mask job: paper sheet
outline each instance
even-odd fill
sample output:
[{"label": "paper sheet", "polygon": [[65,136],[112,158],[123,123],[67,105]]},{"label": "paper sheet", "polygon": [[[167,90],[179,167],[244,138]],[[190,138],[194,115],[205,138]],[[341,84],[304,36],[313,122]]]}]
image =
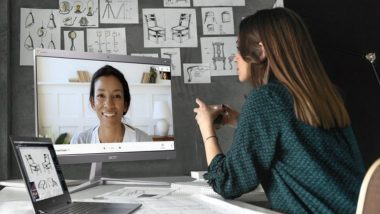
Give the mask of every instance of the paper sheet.
[{"label": "paper sheet", "polygon": [[87,31],[87,51],[90,52],[107,53],[127,55],[127,45],[125,28],[88,28]]},{"label": "paper sheet", "polygon": [[139,23],[138,2],[138,0],[123,0],[113,1],[105,0],[101,0],[99,1],[100,11],[100,23],[111,23],[120,24]]},{"label": "paper sheet", "polygon": [[186,63],[188,64],[183,64],[184,76],[184,83],[190,84],[203,83],[211,83],[210,66],[209,64],[202,64],[190,63]]},{"label": "paper sheet", "polygon": [[98,21],[99,23],[98,14],[98,0],[59,0],[59,11],[58,18],[59,22],[58,25],[65,27],[98,27]]},{"label": "paper sheet", "polygon": [[201,41],[202,63],[210,63],[211,76],[224,76],[237,75],[236,69],[236,65],[234,61],[236,50],[236,43],[237,37],[201,37]]},{"label": "paper sheet", "polygon": [[233,12],[232,7],[216,7],[214,8],[202,8],[201,10],[202,16],[203,34],[206,35],[230,34],[234,34],[234,27]]},{"label": "paper sheet", "polygon": [[56,18],[59,10],[47,9],[41,9],[21,8],[20,13],[20,65],[33,65],[33,52],[34,48],[42,48],[57,49],[61,49],[60,28],[58,24]]},{"label": "paper sheet", "polygon": [[159,54],[157,53],[131,53],[131,56],[138,56],[149,57],[158,58],[159,56]]},{"label": "paper sheet", "polygon": [[203,6],[245,6],[245,0],[193,0],[193,5],[194,7]]},{"label": "paper sheet", "polygon": [[276,0],[273,6],[273,8],[280,7],[284,7],[284,1],[282,0]]},{"label": "paper sheet", "polygon": [[171,59],[171,76],[181,76],[182,71],[181,70],[181,61],[180,48],[162,48],[161,51],[161,58],[167,58]]},{"label": "paper sheet", "polygon": [[163,0],[164,7],[190,7],[190,0]]},{"label": "paper sheet", "polygon": [[72,30],[70,31],[64,31],[63,35],[64,37],[64,49],[67,50],[83,52],[85,51],[84,38],[84,31],[80,30]]},{"label": "paper sheet", "polygon": [[143,9],[143,15],[144,47],[197,47],[198,45],[196,14],[195,9],[155,9]]}]

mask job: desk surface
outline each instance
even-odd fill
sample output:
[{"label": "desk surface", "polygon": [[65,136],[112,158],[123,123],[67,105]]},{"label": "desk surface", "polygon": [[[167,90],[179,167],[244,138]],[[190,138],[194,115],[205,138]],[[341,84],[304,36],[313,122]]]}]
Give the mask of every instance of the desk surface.
[{"label": "desk surface", "polygon": [[[136,202],[143,203],[143,207],[138,210],[134,213],[140,214],[149,213],[167,213],[168,210],[161,210],[173,203],[174,207],[171,209],[182,209],[184,208],[179,206],[191,206],[191,203],[199,205],[197,212],[193,212],[194,210],[185,213],[223,213],[224,212],[218,212],[218,209],[231,209],[239,213],[258,213],[276,213],[272,211],[251,204],[261,204],[266,200],[264,194],[249,194],[249,197],[242,197],[237,200],[224,200],[219,197],[214,198],[192,192],[178,191],[178,189],[173,191],[166,196],[154,199],[148,198],[129,201],[129,199],[121,198],[109,198],[102,200],[96,199],[96,201],[117,202]],[[22,188],[6,187],[0,191],[0,213],[33,213],[31,202],[26,190],[27,189]],[[124,188],[138,188],[122,184],[108,184],[97,186],[71,194],[72,199],[75,201],[94,201],[94,196],[97,196]],[[176,182],[191,181],[189,177],[182,176],[180,177],[172,177],[146,178],[140,180],[164,181],[172,183]],[[152,189],[152,187],[140,187],[141,188]],[[160,207],[160,212],[156,210]],[[172,212],[175,210],[169,210]]]}]

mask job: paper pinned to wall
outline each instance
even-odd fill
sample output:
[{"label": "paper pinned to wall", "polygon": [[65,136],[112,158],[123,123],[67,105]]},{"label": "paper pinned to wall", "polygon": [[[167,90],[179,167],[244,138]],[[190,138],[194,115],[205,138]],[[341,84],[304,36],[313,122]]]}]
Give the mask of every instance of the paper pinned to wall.
[{"label": "paper pinned to wall", "polygon": [[99,1],[100,11],[100,23],[128,24],[133,23],[135,24],[139,23],[138,2],[138,0],[121,0],[115,1],[105,0],[101,0]]},{"label": "paper pinned to wall", "polygon": [[210,63],[211,76],[224,76],[237,75],[236,68],[234,61],[235,54],[236,50],[236,43],[237,37],[233,36],[229,37],[201,37],[201,41],[202,63]]},{"label": "paper pinned to wall", "polygon": [[187,64],[183,64],[184,76],[184,83],[190,84],[205,83],[211,83],[210,66],[210,65],[206,63],[202,64],[196,63],[185,63]]},{"label": "paper pinned to wall", "polygon": [[59,0],[59,16],[58,14],[59,25],[65,27],[98,27],[99,22],[98,15],[98,0]]},{"label": "paper pinned to wall", "polygon": [[190,0],[163,0],[164,7],[190,7]]},{"label": "paper pinned to wall", "polygon": [[87,31],[87,52],[107,53],[127,55],[127,45],[125,28],[88,28]]},{"label": "paper pinned to wall", "polygon": [[276,0],[273,6],[273,8],[280,7],[284,7],[284,1],[282,0]]},{"label": "paper pinned to wall", "polygon": [[60,28],[58,24],[56,18],[59,10],[45,9],[41,9],[21,8],[20,13],[20,65],[33,65],[33,52],[34,48],[38,48],[59,49],[61,48],[60,32]]},{"label": "paper pinned to wall", "polygon": [[72,30],[70,31],[64,31],[63,35],[64,37],[64,49],[67,50],[83,52],[85,51],[84,36],[84,31],[82,30]]},{"label": "paper pinned to wall", "polygon": [[171,76],[181,76],[181,61],[180,48],[162,48],[161,51],[161,58],[167,58],[171,59]]},{"label": "paper pinned to wall", "polygon": [[144,47],[198,47],[197,27],[196,14],[195,9],[155,9],[143,9],[143,21],[144,43]]},{"label": "paper pinned to wall", "polygon": [[131,53],[131,56],[139,56],[146,57],[159,58],[159,54],[157,53]]},{"label": "paper pinned to wall", "polygon": [[193,0],[193,5],[194,7],[203,6],[245,6],[245,0]]},{"label": "paper pinned to wall", "polygon": [[202,8],[201,10],[202,16],[203,34],[206,35],[211,35],[230,34],[234,34],[234,27],[233,12],[232,7],[216,7],[212,8]]}]

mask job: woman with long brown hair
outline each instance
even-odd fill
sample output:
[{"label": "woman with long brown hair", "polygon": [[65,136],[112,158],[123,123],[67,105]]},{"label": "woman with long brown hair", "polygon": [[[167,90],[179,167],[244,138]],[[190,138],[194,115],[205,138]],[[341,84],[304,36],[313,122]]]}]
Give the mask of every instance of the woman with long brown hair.
[{"label": "woman with long brown hair", "polygon": [[[330,80],[319,58],[307,29],[299,16],[291,10],[283,8],[262,10],[242,20],[240,24],[237,44],[238,50],[235,59],[238,69],[238,74],[240,82],[251,82],[254,88],[247,98],[240,113],[226,106],[209,106],[199,99],[195,100],[199,107],[195,108],[196,118],[202,134],[206,152],[206,157],[209,168],[205,177],[216,192],[226,198],[235,198],[254,189],[261,183],[273,209],[287,213],[354,213],[362,179],[365,171],[360,152],[350,124],[350,119],[342,98]],[[224,113],[224,123],[236,126],[234,141],[226,154],[221,153],[213,122],[220,113]]]}]

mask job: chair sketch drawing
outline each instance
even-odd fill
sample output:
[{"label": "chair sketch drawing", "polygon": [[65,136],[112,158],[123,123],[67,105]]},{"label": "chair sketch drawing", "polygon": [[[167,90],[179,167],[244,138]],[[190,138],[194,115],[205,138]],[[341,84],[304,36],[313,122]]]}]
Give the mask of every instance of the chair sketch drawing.
[{"label": "chair sketch drawing", "polygon": [[156,16],[155,14],[146,14],[145,17],[147,27],[148,41],[152,35],[155,39],[156,37],[156,43],[158,43],[160,37],[162,37],[166,42],[166,29],[163,27],[158,26]]},{"label": "chair sketch drawing", "polygon": [[48,171],[50,173],[51,168],[51,164],[48,154],[44,154],[43,157],[44,155],[44,162],[41,163],[45,171]]},{"label": "chair sketch drawing", "polygon": [[29,154],[27,155],[25,155],[25,157],[28,163],[31,170],[31,174],[32,173],[36,172],[38,174],[40,171],[40,166],[34,162],[34,161],[31,155]]},{"label": "chair sketch drawing", "polygon": [[212,42],[213,50],[213,56],[212,58],[214,66],[214,70],[217,70],[217,67],[216,62],[218,61],[222,61],[223,63],[223,70],[225,70],[225,66],[226,58],[224,52],[224,43],[222,42]]},{"label": "chair sketch drawing", "polygon": [[356,214],[378,214],[380,210],[380,158],[374,162],[368,170],[363,180],[360,191],[357,207]]},{"label": "chair sketch drawing", "polygon": [[191,14],[181,13],[180,16],[179,23],[178,25],[171,28],[172,32],[172,40],[174,40],[174,36],[179,37],[179,42],[182,43],[183,41],[183,37],[187,35],[190,40],[190,28],[191,18]]}]

